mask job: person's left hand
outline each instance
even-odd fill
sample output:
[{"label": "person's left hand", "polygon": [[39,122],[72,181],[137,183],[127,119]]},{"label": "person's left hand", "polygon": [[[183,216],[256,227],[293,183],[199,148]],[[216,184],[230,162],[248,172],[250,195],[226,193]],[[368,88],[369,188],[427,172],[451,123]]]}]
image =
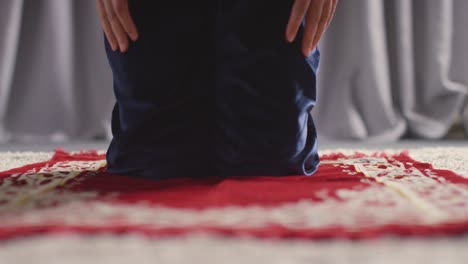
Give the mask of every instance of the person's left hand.
[{"label": "person's left hand", "polygon": [[301,25],[305,18],[305,27],[302,42],[302,51],[305,56],[309,56],[311,52],[315,49],[322,36],[330,24],[335,12],[338,0],[295,0],[286,31],[286,39],[290,42],[294,41]]}]

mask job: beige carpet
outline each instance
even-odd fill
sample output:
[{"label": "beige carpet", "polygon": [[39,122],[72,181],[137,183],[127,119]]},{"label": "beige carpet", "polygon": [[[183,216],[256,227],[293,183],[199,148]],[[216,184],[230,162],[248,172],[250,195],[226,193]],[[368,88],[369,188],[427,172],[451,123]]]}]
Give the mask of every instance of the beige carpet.
[{"label": "beige carpet", "polygon": [[[136,235],[84,237],[76,236],[60,236],[18,240],[0,244],[0,263],[16,263],[20,264],[39,263],[56,264],[61,263],[101,263],[105,264],[132,263],[140,264],[149,263],[272,263],[393,263],[425,263],[468,263],[468,236],[455,238],[451,237],[424,240],[389,238],[359,242],[347,241],[327,241],[317,242],[293,240],[289,241],[270,241],[251,239],[228,239],[200,234],[184,238],[170,239],[150,239]],[[438,169],[449,169],[468,177],[468,147],[452,148],[426,148],[410,150],[410,155],[416,160],[432,163]],[[44,161],[51,157],[51,153],[0,153],[0,171],[30,163]],[[331,150],[347,153],[351,153],[357,150]],[[384,150],[388,152],[398,152],[401,150]],[[366,153],[375,151],[358,150]],[[325,154],[332,151],[328,150],[320,153]]]}]

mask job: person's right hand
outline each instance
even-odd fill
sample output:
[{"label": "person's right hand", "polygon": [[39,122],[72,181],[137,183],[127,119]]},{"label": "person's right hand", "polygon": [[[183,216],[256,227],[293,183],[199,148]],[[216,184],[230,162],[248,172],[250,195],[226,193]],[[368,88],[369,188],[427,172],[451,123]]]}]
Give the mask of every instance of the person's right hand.
[{"label": "person's right hand", "polygon": [[128,0],[96,0],[98,12],[104,32],[112,50],[115,51],[119,50],[123,52],[127,51],[129,46],[129,38],[135,42],[138,38],[138,32],[129,10]]}]

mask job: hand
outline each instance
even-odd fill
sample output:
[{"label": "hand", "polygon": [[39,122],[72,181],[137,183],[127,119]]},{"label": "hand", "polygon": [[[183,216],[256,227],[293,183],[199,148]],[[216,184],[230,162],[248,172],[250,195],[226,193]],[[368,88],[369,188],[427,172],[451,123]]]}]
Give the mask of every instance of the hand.
[{"label": "hand", "polygon": [[135,42],[138,38],[138,32],[136,27],[130,14],[128,0],[96,0],[98,12],[105,35],[113,51],[117,51],[118,49],[122,52],[127,51],[129,46],[129,38]]},{"label": "hand", "polygon": [[309,56],[311,52],[315,49],[322,36],[330,24],[335,12],[338,0],[295,0],[286,31],[286,39],[290,42],[294,41],[301,25],[305,18],[305,28],[302,43],[302,51],[305,56]]}]

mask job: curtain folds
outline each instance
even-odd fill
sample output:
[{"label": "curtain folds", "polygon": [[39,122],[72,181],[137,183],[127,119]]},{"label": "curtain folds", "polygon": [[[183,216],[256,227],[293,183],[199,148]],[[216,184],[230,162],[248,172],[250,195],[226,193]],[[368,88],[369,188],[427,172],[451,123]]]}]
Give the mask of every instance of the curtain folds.
[{"label": "curtain folds", "polygon": [[453,0],[360,0],[358,1],[341,1],[336,19],[322,44],[324,62],[321,69],[320,80],[321,95],[318,106],[314,114],[318,122],[317,126],[323,136],[334,138],[381,140],[394,140],[406,136],[434,139],[441,138],[446,134],[456,118],[464,113],[465,127],[468,127],[466,97],[468,90],[468,58],[465,50],[468,45],[468,35],[463,31],[468,25],[466,13],[468,2]]},{"label": "curtain folds", "polygon": [[[468,53],[464,51],[468,45],[468,36],[465,32],[468,25],[468,1],[448,0],[357,0],[353,1],[340,1],[335,20],[321,44],[322,60],[319,75],[319,102],[313,113],[321,137],[332,139],[362,139],[378,141],[391,141],[406,136],[434,139],[443,138],[457,117],[461,118],[468,129]],[[111,76],[104,53],[102,35],[96,15],[94,0],[0,0],[0,141],[21,141],[87,139],[98,137],[109,137],[110,113],[114,102]]]},{"label": "curtain folds", "polygon": [[102,35],[95,12],[95,1],[53,0],[0,0],[0,11],[8,16],[0,15],[0,33],[7,32],[6,38],[0,38],[0,73],[1,78],[0,125],[4,131],[0,140],[29,141],[64,141],[70,139],[85,139],[108,136],[110,112],[112,108],[113,100],[111,75],[104,53]]}]

